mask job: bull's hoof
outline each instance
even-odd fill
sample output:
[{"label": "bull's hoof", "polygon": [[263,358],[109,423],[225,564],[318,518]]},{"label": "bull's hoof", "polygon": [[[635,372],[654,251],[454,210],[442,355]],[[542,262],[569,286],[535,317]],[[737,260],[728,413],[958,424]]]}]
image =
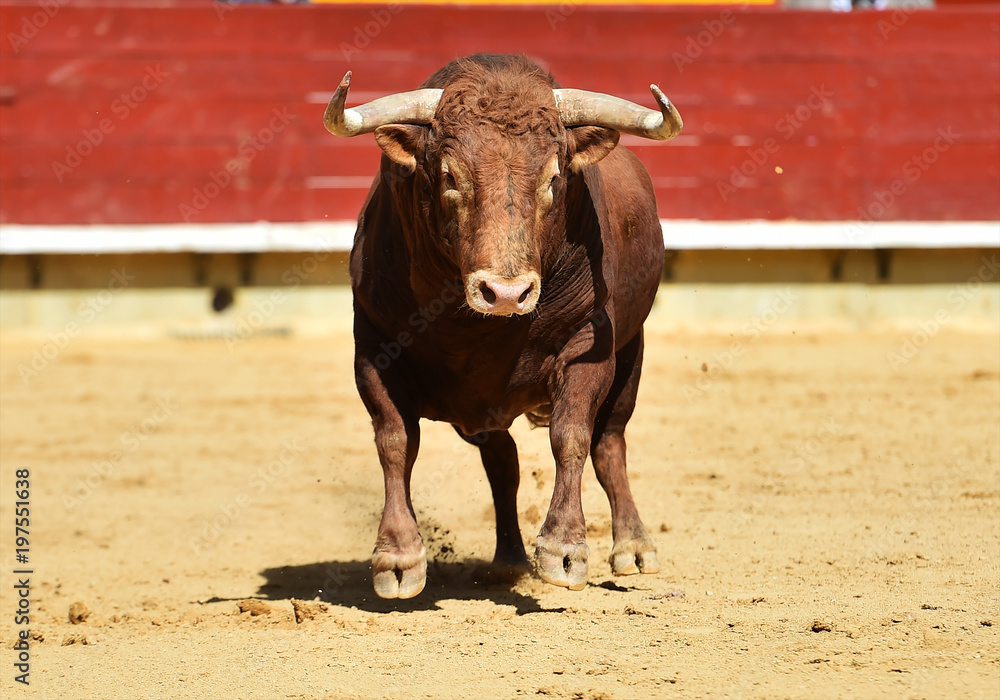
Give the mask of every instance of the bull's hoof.
[{"label": "bull's hoof", "polygon": [[404,554],[389,552],[375,552],[372,561],[374,590],[379,597],[389,599],[405,599],[412,598],[419,594],[425,586],[427,565],[425,548],[422,546],[418,554]]},{"label": "bull's hoof", "polygon": [[575,590],[582,590],[587,584],[589,547],[585,542],[575,543],[561,543],[547,537],[539,536],[536,543],[535,564],[538,574],[545,582]]},{"label": "bull's hoof", "polygon": [[647,537],[627,540],[615,543],[609,559],[610,564],[614,575],[631,575],[641,573],[646,574],[659,572],[659,566],[654,545]]}]

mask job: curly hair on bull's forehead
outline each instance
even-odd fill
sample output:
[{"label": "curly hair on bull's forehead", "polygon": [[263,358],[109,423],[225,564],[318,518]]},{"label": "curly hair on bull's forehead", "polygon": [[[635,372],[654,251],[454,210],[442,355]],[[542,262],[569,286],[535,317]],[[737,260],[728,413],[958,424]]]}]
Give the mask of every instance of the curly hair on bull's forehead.
[{"label": "curly hair on bull's forehead", "polygon": [[474,58],[459,60],[445,88],[438,108],[436,121],[440,124],[457,127],[492,125],[509,135],[532,133],[558,136],[560,128],[559,114],[552,94],[553,82],[551,77],[528,59],[523,57],[505,57],[503,61],[487,62]]}]

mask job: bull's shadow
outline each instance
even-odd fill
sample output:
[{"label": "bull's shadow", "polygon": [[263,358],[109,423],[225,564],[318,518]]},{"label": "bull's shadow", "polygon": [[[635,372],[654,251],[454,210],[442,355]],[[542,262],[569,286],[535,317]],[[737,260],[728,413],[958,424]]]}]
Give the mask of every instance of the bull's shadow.
[{"label": "bull's shadow", "polygon": [[417,597],[405,600],[380,599],[373,590],[371,563],[367,561],[333,561],[310,564],[284,566],[265,569],[260,573],[267,579],[257,592],[261,598],[276,600],[294,598],[306,600],[318,599],[332,605],[357,608],[369,612],[415,611],[440,609],[438,601],[451,599],[464,600],[489,600],[496,604],[514,606],[518,615],[546,612],[564,612],[566,608],[543,608],[535,598],[515,590],[516,582],[491,573],[488,561],[468,560],[460,562],[428,562],[426,587]]}]

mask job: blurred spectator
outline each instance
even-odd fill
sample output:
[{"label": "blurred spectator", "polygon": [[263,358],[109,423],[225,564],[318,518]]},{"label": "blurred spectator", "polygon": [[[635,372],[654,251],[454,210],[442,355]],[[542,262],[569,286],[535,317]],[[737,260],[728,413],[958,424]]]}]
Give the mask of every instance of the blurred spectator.
[{"label": "blurred spectator", "polygon": [[883,10],[901,7],[909,9],[932,9],[935,5],[935,0],[784,0],[783,6],[789,9],[812,10],[829,10],[843,12],[862,10]]}]

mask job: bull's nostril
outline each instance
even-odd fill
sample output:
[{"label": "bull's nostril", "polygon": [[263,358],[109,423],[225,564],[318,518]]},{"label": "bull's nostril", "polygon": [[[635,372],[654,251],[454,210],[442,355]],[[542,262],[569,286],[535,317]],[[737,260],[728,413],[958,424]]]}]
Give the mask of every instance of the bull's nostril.
[{"label": "bull's nostril", "polygon": [[483,281],[480,286],[480,291],[486,303],[492,305],[496,303],[497,299],[495,292]]},{"label": "bull's nostril", "polygon": [[518,298],[518,303],[524,303],[530,295],[534,285],[529,285],[524,291]]}]

